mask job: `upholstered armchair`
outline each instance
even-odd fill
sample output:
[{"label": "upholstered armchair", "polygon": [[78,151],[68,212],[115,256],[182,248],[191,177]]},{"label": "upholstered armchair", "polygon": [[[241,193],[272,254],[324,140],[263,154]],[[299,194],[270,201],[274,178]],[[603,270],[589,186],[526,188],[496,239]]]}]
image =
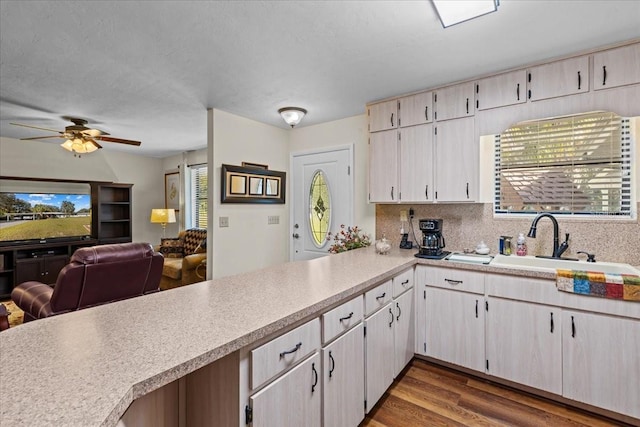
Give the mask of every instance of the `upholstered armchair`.
[{"label": "upholstered armchair", "polygon": [[201,265],[206,259],[206,241],[207,233],[206,229],[191,228],[180,232],[177,238],[162,238],[159,250],[165,258],[160,285],[160,289],[165,290],[202,281],[205,279]]},{"label": "upholstered armchair", "polygon": [[70,262],[60,272],[54,287],[35,281],[24,282],[13,289],[11,298],[20,309],[24,311],[24,322],[65,313],[103,304],[147,294],[158,291],[164,258],[147,243],[125,243],[79,248],[72,256]]}]

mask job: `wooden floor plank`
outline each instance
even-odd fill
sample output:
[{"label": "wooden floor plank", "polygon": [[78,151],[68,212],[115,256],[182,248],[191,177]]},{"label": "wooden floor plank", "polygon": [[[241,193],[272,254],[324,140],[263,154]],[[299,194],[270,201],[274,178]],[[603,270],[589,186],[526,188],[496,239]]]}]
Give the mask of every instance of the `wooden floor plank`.
[{"label": "wooden floor plank", "polygon": [[414,359],[361,423],[361,427],[463,426],[507,426],[600,427],[627,426],[612,420],[501,385],[418,359]]}]

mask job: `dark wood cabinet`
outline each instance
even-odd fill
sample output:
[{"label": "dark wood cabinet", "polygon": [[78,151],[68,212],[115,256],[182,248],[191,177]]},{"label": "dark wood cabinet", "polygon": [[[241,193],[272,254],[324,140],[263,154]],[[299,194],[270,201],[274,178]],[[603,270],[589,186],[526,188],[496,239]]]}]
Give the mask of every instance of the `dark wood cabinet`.
[{"label": "dark wood cabinet", "polygon": [[0,246],[0,300],[9,298],[14,287],[26,281],[37,281],[51,285],[55,283],[59,273],[69,261],[73,254],[78,248],[97,245],[98,241],[93,238],[73,241]]},{"label": "dark wood cabinet", "polygon": [[92,211],[92,237],[98,240],[98,244],[124,243],[132,241],[132,184],[115,184],[91,183],[91,189]]}]

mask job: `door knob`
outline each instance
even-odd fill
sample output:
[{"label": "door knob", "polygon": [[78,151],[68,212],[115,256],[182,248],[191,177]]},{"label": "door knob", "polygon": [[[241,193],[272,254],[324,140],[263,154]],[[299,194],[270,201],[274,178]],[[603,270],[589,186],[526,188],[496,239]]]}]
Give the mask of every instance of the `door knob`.
[{"label": "door knob", "polygon": [[299,234],[297,233],[293,233],[292,237],[296,239],[300,238],[299,237]]}]

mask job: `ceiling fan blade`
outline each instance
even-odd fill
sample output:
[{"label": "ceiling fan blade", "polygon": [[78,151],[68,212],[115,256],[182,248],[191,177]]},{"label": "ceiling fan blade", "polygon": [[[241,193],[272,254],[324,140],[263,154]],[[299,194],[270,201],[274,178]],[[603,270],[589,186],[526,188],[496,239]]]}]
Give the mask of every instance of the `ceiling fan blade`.
[{"label": "ceiling fan blade", "polygon": [[12,125],[31,128],[36,129],[52,132],[62,134],[63,132],[56,130],[45,128],[29,125],[17,123],[9,123]]},{"label": "ceiling fan blade", "polygon": [[104,148],[99,144],[92,138],[86,138],[85,140],[91,143],[96,147],[99,149]]},{"label": "ceiling fan blade", "polygon": [[64,136],[62,135],[54,135],[50,136],[43,136],[37,137],[21,138],[21,140],[35,140],[51,138],[64,138]]},{"label": "ceiling fan blade", "polygon": [[109,135],[110,134],[99,129],[93,128],[94,129],[89,129],[81,131],[84,135],[86,135],[90,137],[96,137],[105,135]]},{"label": "ceiling fan blade", "polygon": [[110,142],[126,144],[131,145],[138,146],[142,145],[140,141],[136,141],[117,138],[105,136],[98,136],[94,138],[97,140]]}]

